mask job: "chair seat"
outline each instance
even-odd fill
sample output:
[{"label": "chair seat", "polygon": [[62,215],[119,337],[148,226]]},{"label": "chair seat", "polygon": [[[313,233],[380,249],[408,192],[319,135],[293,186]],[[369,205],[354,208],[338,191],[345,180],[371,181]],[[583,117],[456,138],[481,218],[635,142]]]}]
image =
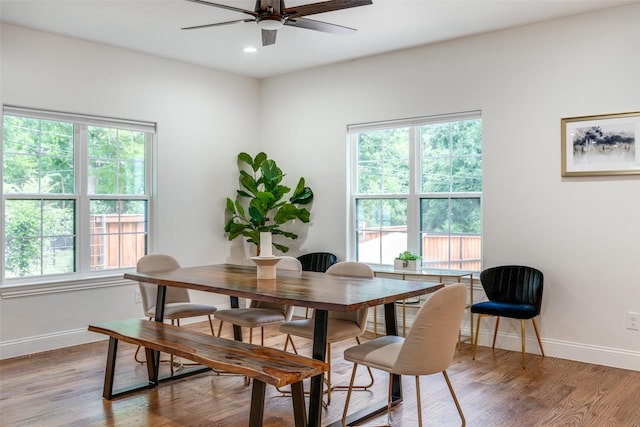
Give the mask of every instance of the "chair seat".
[{"label": "chair seat", "polygon": [[391,372],[400,352],[402,345],[404,342],[404,338],[390,335],[377,338],[359,345],[349,348],[344,351],[344,358],[351,362],[364,365],[384,371]]},{"label": "chair seat", "polygon": [[[362,335],[362,330],[357,324],[351,321],[336,319],[329,319],[327,329],[327,343],[338,342],[358,336]],[[314,325],[314,319],[304,319],[300,320],[295,320],[285,323],[280,326],[280,331],[284,333],[309,339],[313,339]]]},{"label": "chair seat", "polygon": [[274,309],[264,308],[236,308],[238,309],[220,310],[215,313],[215,319],[245,327],[251,328],[283,323],[286,319],[284,313],[275,311]]},{"label": "chair seat", "polygon": [[494,301],[486,301],[475,304],[471,306],[471,312],[477,314],[481,314],[505,317],[520,319],[531,319],[539,314],[538,308],[536,305],[528,304],[522,304],[506,303]]},{"label": "chair seat", "polygon": [[[177,319],[189,317],[203,316],[210,315],[216,312],[217,308],[215,306],[186,302],[180,303],[169,303],[165,304],[164,315],[164,319]],[[146,312],[147,317],[155,317],[155,306]]]}]

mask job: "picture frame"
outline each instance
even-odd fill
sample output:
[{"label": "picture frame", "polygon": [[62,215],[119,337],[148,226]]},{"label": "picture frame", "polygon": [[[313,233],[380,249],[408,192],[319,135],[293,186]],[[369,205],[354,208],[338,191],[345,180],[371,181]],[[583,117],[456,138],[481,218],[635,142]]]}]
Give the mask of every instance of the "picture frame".
[{"label": "picture frame", "polygon": [[562,165],[561,172],[563,177],[583,176],[627,175],[640,174],[640,112],[624,113],[561,118],[561,135]]}]

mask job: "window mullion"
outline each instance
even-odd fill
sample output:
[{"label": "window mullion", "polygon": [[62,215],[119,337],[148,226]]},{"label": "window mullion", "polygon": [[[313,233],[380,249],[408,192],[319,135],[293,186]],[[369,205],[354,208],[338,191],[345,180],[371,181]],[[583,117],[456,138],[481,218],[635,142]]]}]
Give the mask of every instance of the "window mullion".
[{"label": "window mullion", "polygon": [[416,253],[420,253],[421,249],[420,238],[420,229],[419,198],[417,195],[420,190],[420,126],[411,126],[410,131],[409,164],[410,190],[407,199],[407,250]]},{"label": "window mullion", "polygon": [[88,171],[88,131],[86,125],[76,125],[77,130],[76,155],[76,193],[78,204],[76,215],[76,220],[77,252],[76,256],[78,273],[85,274],[90,271],[90,256],[91,252],[90,243],[90,227],[89,214],[90,206],[88,194],[88,181],[86,178]]}]

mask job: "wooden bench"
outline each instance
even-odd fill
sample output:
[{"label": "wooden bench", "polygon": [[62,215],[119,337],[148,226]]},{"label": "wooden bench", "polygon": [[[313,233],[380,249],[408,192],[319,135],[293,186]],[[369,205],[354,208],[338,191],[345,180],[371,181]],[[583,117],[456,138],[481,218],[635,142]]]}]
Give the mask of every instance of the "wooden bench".
[{"label": "wooden bench", "polygon": [[[328,370],[328,366],[325,362],[304,357],[271,348],[211,336],[186,329],[158,322],[139,319],[129,319],[88,326],[89,331],[104,334],[110,336],[103,392],[104,399],[109,399],[138,390],[152,388],[159,384],[158,369],[159,351],[190,360],[211,369],[242,375],[253,379],[249,426],[254,427],[262,425],[264,409],[266,383],[280,388],[291,384],[292,391],[295,425],[301,427],[307,424],[306,413],[302,380],[322,374]],[[149,383],[123,389],[114,393],[113,384],[118,340],[145,347]]]}]

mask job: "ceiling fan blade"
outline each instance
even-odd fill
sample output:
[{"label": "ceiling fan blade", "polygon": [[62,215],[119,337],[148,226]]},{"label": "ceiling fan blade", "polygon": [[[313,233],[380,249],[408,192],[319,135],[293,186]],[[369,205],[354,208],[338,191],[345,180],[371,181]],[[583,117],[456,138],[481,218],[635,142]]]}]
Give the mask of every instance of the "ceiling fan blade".
[{"label": "ceiling fan blade", "polygon": [[276,40],[277,30],[268,30],[262,29],[262,45],[265,46],[271,45],[275,44]]},{"label": "ceiling fan blade", "polygon": [[238,20],[228,21],[217,23],[208,24],[193,26],[180,28],[183,30],[188,30],[205,28],[219,26],[243,22],[253,22],[256,20],[254,19],[246,19],[242,20]]},{"label": "ceiling fan blade", "polygon": [[337,34],[351,34],[357,31],[356,29],[320,21],[303,18],[298,19],[290,20],[285,21],[284,25],[307,29],[319,31],[328,33]]},{"label": "ceiling fan blade", "polygon": [[[331,0],[327,1],[302,5],[294,7],[286,8],[283,11],[291,18],[295,18],[315,14],[339,10],[373,4],[371,0]],[[192,1],[196,0],[189,0]]]},{"label": "ceiling fan blade", "polygon": [[254,11],[238,8],[231,6],[229,6],[224,4],[214,3],[202,0],[185,0],[195,3],[226,9],[234,11],[248,14],[255,17],[259,15]]}]

